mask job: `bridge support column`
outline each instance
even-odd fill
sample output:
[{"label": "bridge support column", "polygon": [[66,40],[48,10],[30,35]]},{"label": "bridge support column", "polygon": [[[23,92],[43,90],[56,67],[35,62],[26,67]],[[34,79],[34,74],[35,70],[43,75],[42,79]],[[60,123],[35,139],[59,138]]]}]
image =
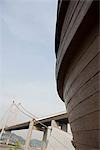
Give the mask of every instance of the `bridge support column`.
[{"label": "bridge support column", "polygon": [[2,136],[5,131],[4,132],[4,127],[1,131],[0,135],[0,139],[2,139]]},{"label": "bridge support column", "polygon": [[28,150],[29,148],[29,146],[31,138],[33,128],[34,124],[34,120],[32,120],[31,122],[30,120],[29,129],[25,143],[25,150]]},{"label": "bridge support column", "polygon": [[11,135],[11,131],[6,131],[6,132],[8,135],[6,142],[7,146],[9,143]]},{"label": "bridge support column", "polygon": [[68,129],[67,125],[68,127],[67,123],[65,124],[64,122],[61,126],[61,130],[65,131],[66,133],[67,131],[67,127]]},{"label": "bridge support column", "polygon": [[60,128],[59,125],[59,123],[54,120],[52,120],[51,123],[51,127]]},{"label": "bridge support column", "polygon": [[42,146],[41,150],[45,150],[47,146],[47,139],[48,133],[48,129],[45,129],[43,136],[42,142]]}]

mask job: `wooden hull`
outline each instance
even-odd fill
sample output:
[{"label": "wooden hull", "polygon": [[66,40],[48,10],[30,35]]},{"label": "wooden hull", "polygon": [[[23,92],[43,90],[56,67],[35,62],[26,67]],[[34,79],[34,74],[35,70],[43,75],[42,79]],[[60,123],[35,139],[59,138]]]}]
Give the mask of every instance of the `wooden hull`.
[{"label": "wooden hull", "polygon": [[[99,2],[95,1],[88,1],[71,1],[70,2],[66,1],[59,2],[59,10],[56,28],[56,52],[57,60],[56,67],[57,89],[60,97],[65,103],[67,109],[69,122],[70,123],[73,135],[75,148],[79,150],[93,150],[100,149],[100,92],[100,67],[99,60],[100,62],[99,39],[99,25],[98,12]],[[63,5],[66,5],[65,9],[67,8],[64,15],[61,10]]]}]

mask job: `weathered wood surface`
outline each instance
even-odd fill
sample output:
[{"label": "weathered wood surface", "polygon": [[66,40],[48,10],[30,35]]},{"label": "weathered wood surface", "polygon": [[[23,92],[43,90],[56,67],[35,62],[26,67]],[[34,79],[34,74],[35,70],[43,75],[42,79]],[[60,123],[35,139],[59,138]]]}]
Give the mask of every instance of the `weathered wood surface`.
[{"label": "weathered wood surface", "polygon": [[[72,133],[73,131],[74,142],[76,149],[81,150],[99,150],[100,148],[99,138],[100,132],[100,63],[99,34],[99,24],[98,11],[99,5],[98,1],[90,1],[82,0],[84,1],[79,1],[70,1],[62,25],[62,29],[60,26],[61,32],[59,39],[60,39],[58,45],[59,45],[58,50],[56,50],[57,61],[56,62],[56,70],[57,88],[59,95],[63,101],[65,101],[66,106],[68,113],[68,118],[71,125]],[[56,35],[57,37],[57,32]]]}]

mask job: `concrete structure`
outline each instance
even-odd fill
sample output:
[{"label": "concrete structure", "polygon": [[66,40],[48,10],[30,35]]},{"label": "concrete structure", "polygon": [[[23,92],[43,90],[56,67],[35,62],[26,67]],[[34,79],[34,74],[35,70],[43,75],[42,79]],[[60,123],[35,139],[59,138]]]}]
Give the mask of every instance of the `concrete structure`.
[{"label": "concrete structure", "polygon": [[[45,127],[41,124],[43,124],[47,126],[51,126],[51,125],[52,120],[55,120],[59,125],[59,127],[60,125],[62,129],[64,125],[65,126],[66,124],[66,128],[67,130],[68,118],[67,113],[61,113],[56,115],[55,115],[43,118],[39,119],[38,120],[34,122],[34,126],[36,126],[36,128],[42,131],[43,131]],[[28,129],[29,127],[30,121],[26,122],[23,123],[19,124],[18,124],[8,127],[7,127],[3,130],[7,131],[20,130],[24,129]],[[3,129],[0,129],[0,133],[1,131]]]},{"label": "concrete structure", "polygon": [[29,129],[25,143],[25,150],[28,150],[29,149],[30,139],[31,141],[32,132],[34,124],[34,120],[32,120],[31,122],[30,120]]},{"label": "concrete structure", "polygon": [[[66,132],[67,132],[68,119],[67,114],[68,113],[62,113],[60,114],[56,114],[58,115],[51,116],[37,120],[37,121],[33,119],[32,121],[19,124],[4,128],[4,129],[6,132],[10,132],[15,130],[28,129],[29,129],[26,140],[25,144],[25,148],[23,149],[28,150],[29,148],[29,144],[31,139],[32,131],[33,130],[39,130],[44,132],[43,136],[43,140],[41,141],[43,141],[42,150],[45,150],[47,146],[47,142],[48,130],[51,131],[53,130],[50,130],[54,127],[59,128]],[[9,137],[7,140],[7,145],[9,141]],[[47,128],[48,126],[49,128],[49,129]],[[2,129],[0,130],[1,132],[2,130]],[[51,125],[51,129],[50,127]]]},{"label": "concrete structure", "polygon": [[65,103],[68,113],[68,119],[71,126],[74,141],[72,142],[77,150],[89,150],[100,149],[100,138],[99,140],[100,132],[100,76],[100,66],[99,62],[100,58],[99,41],[99,1],[87,0],[59,0],[58,5],[57,17],[56,32],[55,42],[56,62],[56,70],[57,90],[60,97]]},{"label": "concrete structure", "polygon": [[75,150],[73,146],[72,145],[71,140],[72,142],[72,134],[70,133],[68,133],[58,129],[58,128],[53,127],[52,130],[52,131],[49,135],[47,139],[48,142],[46,150],[54,150],[52,149],[57,150]]}]

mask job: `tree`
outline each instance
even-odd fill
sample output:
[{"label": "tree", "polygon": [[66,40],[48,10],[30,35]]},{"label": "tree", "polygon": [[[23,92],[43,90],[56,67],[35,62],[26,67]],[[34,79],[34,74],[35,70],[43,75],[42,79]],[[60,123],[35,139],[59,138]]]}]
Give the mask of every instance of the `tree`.
[{"label": "tree", "polygon": [[21,147],[21,145],[19,141],[16,141],[15,146],[15,150],[19,150]]}]

